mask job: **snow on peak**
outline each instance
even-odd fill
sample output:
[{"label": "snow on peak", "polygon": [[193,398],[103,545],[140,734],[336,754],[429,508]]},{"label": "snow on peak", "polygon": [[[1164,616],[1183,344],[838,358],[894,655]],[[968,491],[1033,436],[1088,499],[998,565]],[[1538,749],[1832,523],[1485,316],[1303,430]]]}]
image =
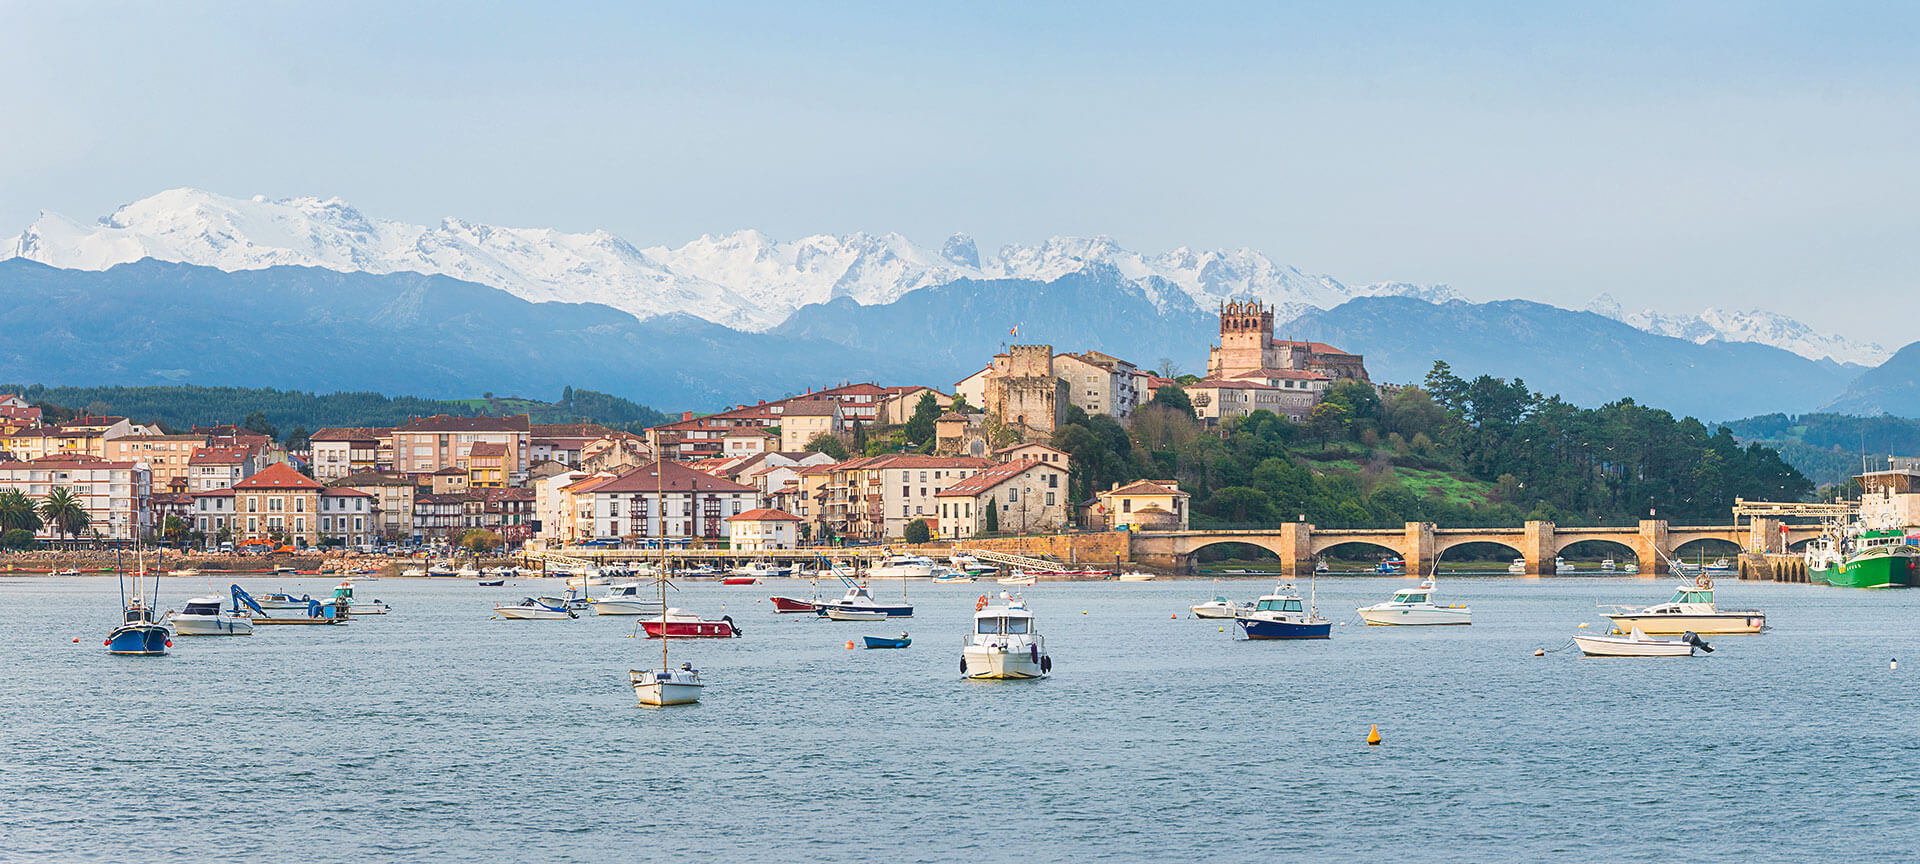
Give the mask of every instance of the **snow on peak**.
[{"label": "snow on peak", "polygon": [[1893,353],[1877,343],[1817,332],[1798,320],[1762,310],[1731,311],[1710,307],[1696,315],[1668,315],[1648,309],[1637,312],[1626,312],[1610,294],[1602,293],[1589,302],[1586,309],[1644,331],[1703,344],[1712,341],[1760,343],[1783,349],[1811,359],[1830,359],[1838,362],[1877,367]]}]

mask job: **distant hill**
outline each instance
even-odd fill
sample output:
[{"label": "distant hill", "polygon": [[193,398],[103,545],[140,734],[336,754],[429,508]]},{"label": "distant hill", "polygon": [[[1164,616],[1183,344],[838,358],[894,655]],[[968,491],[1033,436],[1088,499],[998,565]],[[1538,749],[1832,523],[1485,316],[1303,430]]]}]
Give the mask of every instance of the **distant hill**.
[{"label": "distant hill", "polygon": [[1867,370],[1851,381],[1840,395],[1823,406],[1823,412],[1860,415],[1887,414],[1902,417],[1920,417],[1920,342],[1915,342],[1901,349],[1880,366]]},{"label": "distant hill", "polygon": [[1860,417],[1828,413],[1791,415],[1775,413],[1726,422],[1737,439],[1759,443],[1776,449],[1786,461],[1819,486],[1840,485],[1861,472],[1863,465],[1876,469],[1886,467],[1885,456],[1920,456],[1920,420],[1886,415]]},{"label": "distant hill", "polygon": [[1373,297],[1350,300],[1330,310],[1310,312],[1277,329],[1278,335],[1323,341],[1363,355],[1375,381],[1420,382],[1436,358],[1446,360],[1463,378],[1482,374],[1523,379],[1531,389],[1584,405],[1596,405],[1626,397],[1679,414],[1705,418],[1739,417],[1771,412],[1799,413],[1820,406],[1851,377],[1851,369],[1829,360],[1814,361],[1778,348],[1751,343],[1695,342],[1651,334],[1603,316],[1518,299],[1478,304],[1456,301],[1436,304],[1405,297]]},{"label": "distant hill", "polygon": [[739,332],[680,314],[640,321],[626,313],[597,304],[531,303],[500,290],[435,275],[343,273],[304,266],[233,272],[146,260],[98,271],[61,270],[22,259],[0,261],[0,333],[0,379],[61,385],[196,384],[381,392],[434,397],[469,397],[481,389],[556,397],[563,385],[586,386],[656,405],[702,408],[783,395],[844,378],[895,379],[899,364],[880,352],[859,351],[835,342]]}]

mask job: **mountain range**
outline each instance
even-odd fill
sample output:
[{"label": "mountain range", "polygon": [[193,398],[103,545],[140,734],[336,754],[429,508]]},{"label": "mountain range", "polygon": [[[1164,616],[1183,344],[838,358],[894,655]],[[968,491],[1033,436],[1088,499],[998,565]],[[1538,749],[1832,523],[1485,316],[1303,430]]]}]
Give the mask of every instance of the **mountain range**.
[{"label": "mountain range", "polygon": [[1848,344],[1776,315],[1709,311],[1693,320],[1625,312],[1603,295],[1582,312],[1526,301],[1467,302],[1447,287],[1396,282],[1356,287],[1280,265],[1252,250],[1141,255],[1106,240],[1060,238],[983,255],[959,234],[932,252],[895,235],[819,236],[781,243],[752,231],[701,239],[677,248],[637,248],[609,234],[495,228],[451,219],[431,228],[368,219],[340,201],[232,199],[179,189],[122,207],[95,226],[46,215],[0,249],[0,380],[79,385],[177,383],[371,390],[436,398],[513,390],[550,398],[566,383],[608,391],[663,407],[709,409],[857,379],[951,385],[1010,342],[1054,344],[1058,350],[1098,349],[1149,366],[1199,371],[1217,334],[1215,303],[1252,295],[1280,307],[1277,336],[1322,340],[1364,355],[1375,381],[1418,382],[1435,359],[1447,359],[1459,373],[1523,378],[1534,389],[1588,405],[1629,396],[1685,415],[1726,418],[1823,408],[1920,415],[1920,352],[1912,347],[1862,375],[1871,353],[1840,354]]},{"label": "mountain range", "polygon": [[[493,226],[450,217],[430,226],[370,217],[338,198],[236,198],[184,187],[129,203],[91,224],[46,212],[0,247],[0,258],[21,257],[66,269],[98,270],[147,258],[239,271],[281,266],[317,267],[344,272],[437,274],[499,288],[526,300],[599,303],[644,319],[681,312],[748,333],[772,330],[805,306],[847,300],[863,305],[884,305],[921,290],[962,281],[1021,280],[1043,284],[1091,268],[1103,268],[1133,283],[1161,309],[1213,308],[1226,299],[1251,297],[1275,306],[1279,321],[1361,297],[1406,296],[1437,303],[1460,298],[1449,286],[1400,282],[1354,285],[1280,264],[1254,249],[1198,250],[1183,247],[1154,255],[1131,251],[1106,238],[1056,237],[1036,245],[1009,245],[984,256],[971,237],[956,233],[935,250],[896,234],[816,235],[783,242],[751,230],[699,238],[678,247],[638,247],[604,230],[584,233]],[[1892,353],[1877,345],[1815,332],[1804,324],[1770,312],[1707,310],[1695,317],[1625,311],[1603,294],[1588,309],[1656,334],[1695,341],[1758,342],[1814,358],[1873,366]]]}]

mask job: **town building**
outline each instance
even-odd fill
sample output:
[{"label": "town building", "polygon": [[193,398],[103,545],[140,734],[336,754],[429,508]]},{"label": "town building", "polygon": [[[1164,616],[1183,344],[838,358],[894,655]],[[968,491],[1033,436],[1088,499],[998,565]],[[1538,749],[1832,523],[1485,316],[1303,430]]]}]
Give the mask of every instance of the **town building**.
[{"label": "town building", "polygon": [[68,488],[88,517],[88,528],[77,537],[62,537],[52,520],[46,520],[36,536],[41,539],[89,539],[95,535],[112,540],[136,540],[152,536],[150,475],[147,469],[132,461],[109,461],[97,457],[55,455],[29,460],[0,463],[0,490],[18,491],[39,504],[57,488]]},{"label": "town building", "polygon": [[906,525],[917,518],[938,523],[938,493],[976,473],[1001,464],[988,458],[900,454],[855,459],[826,467],[831,476],[817,485],[814,502],[820,512],[814,517],[825,533],[856,539],[880,541],[903,538]]},{"label": "town building", "polygon": [[375,513],[376,499],[374,495],[345,486],[328,486],[320,492],[319,532],[322,544],[351,547],[372,544],[377,530]]},{"label": "town building", "polygon": [[318,523],[322,485],[283,463],[270,465],[233,485],[236,544],[250,540],[267,539],[290,544],[297,548],[316,546],[319,542]]},{"label": "town building", "polygon": [[984,407],[987,412],[1024,436],[1050,434],[1064,420],[1066,407],[1071,404],[1069,385],[1055,374],[1052,347],[1048,345],[1016,345],[992,358],[991,370],[985,382]]},{"label": "town building", "polygon": [[795,549],[798,543],[798,527],[801,521],[798,517],[777,509],[758,508],[727,517],[729,546],[734,551],[761,551]]},{"label": "town building", "polygon": [[614,433],[614,430],[597,423],[569,423],[565,424],[532,424],[530,428],[530,458],[532,462],[551,460],[570,467],[578,467],[581,463],[584,446]]},{"label": "town building", "polygon": [[1188,385],[1185,389],[1197,419],[1209,425],[1216,425],[1228,419],[1246,416],[1256,411],[1268,411],[1277,414],[1286,413],[1280,388],[1253,380],[1210,378]]},{"label": "town building", "polygon": [[756,489],[697,471],[671,460],[637,467],[615,476],[592,476],[563,488],[574,498],[577,535],[569,540],[579,541],[596,538],[680,538],[718,540],[728,536],[727,518],[759,507]]},{"label": "town building", "polygon": [[1277,407],[1268,408],[1297,422],[1303,422],[1311,413],[1312,409],[1322,399],[1327,388],[1335,380],[1330,376],[1319,372],[1291,369],[1262,369],[1235,375],[1232,380],[1262,383],[1277,390],[1268,401]]},{"label": "town building", "polygon": [[1137,381],[1137,370],[1132,363],[1097,351],[1056,354],[1053,359],[1054,373],[1067,384],[1070,402],[1090,415],[1107,415],[1123,421],[1130,417],[1142,400]]},{"label": "town building", "polygon": [[472,446],[478,443],[501,444],[506,450],[503,460],[507,485],[517,485],[524,482],[531,458],[531,425],[526,414],[507,417],[456,417],[445,415],[416,419],[394,429],[392,435],[396,470],[411,474],[431,473],[451,468],[465,472],[470,468]]},{"label": "town building", "polygon": [[722,448],[721,455],[728,458],[755,455],[780,449],[782,436],[767,429],[751,427],[741,427],[722,434]]},{"label": "town building", "polygon": [[188,479],[190,492],[204,492],[231,488],[264,467],[255,452],[246,445],[222,446],[209,445],[197,448],[188,458]]},{"label": "town building", "polygon": [[103,440],[104,457],[110,461],[127,461],[141,463],[149,468],[153,488],[157,491],[172,489],[175,480],[187,480],[186,486],[191,486],[189,461],[196,450],[207,443],[208,439],[204,436],[188,434],[141,434]]},{"label": "town building", "polygon": [[414,497],[410,532],[414,541],[434,544],[448,544],[454,541],[467,530],[465,526],[469,496],[464,493],[447,494],[419,494]]},{"label": "town building", "polygon": [[1020,460],[996,464],[977,472],[937,493],[938,537],[961,538],[974,536],[986,530],[986,514],[989,508],[998,509],[997,530],[1010,533],[1059,530],[1068,526],[1070,510],[1067,498],[1067,472],[1056,466],[1032,460]]},{"label": "town building", "polygon": [[876,422],[882,425],[903,425],[911,419],[923,397],[931,393],[941,414],[954,407],[956,397],[925,386],[899,387],[898,392],[884,398],[877,407]]},{"label": "town building", "polygon": [[[566,488],[595,475],[590,472],[571,470],[538,477],[531,483],[534,496],[533,513],[533,536],[545,541],[551,546],[573,541],[579,536],[575,521],[573,498]],[[601,476],[612,477],[618,472],[608,472]]]},{"label": "town building", "polygon": [[614,432],[582,445],[580,460],[573,466],[589,473],[601,471],[617,471],[651,462],[654,457],[652,449],[643,437],[624,432]]},{"label": "town building", "polygon": [[1117,528],[1163,530],[1186,530],[1190,519],[1190,494],[1180,490],[1175,480],[1142,480],[1124,485],[1116,483],[1108,490],[1096,492],[1094,504],[1088,508],[1086,527],[1096,530]]},{"label": "town building", "polygon": [[0,394],[0,425],[36,425],[40,423],[42,415],[41,409],[33,405],[17,393]]},{"label": "town building", "polygon": [[413,532],[413,513],[418,484],[411,478],[404,475],[369,471],[362,471],[329,483],[330,487],[349,489],[371,495],[372,520],[369,528],[375,538],[390,542],[410,538]]},{"label": "town building", "polygon": [[845,423],[840,402],[831,400],[805,400],[785,403],[781,414],[779,450],[788,451],[803,450],[820,435],[834,435],[841,431]]},{"label": "town building", "polygon": [[311,462],[315,479],[328,483],[360,472],[392,470],[392,429],[379,427],[322,428],[311,435]]},{"label": "town building", "polygon": [[1027,442],[1006,447],[993,451],[993,457],[999,461],[1008,462],[1026,459],[1048,464],[1070,473],[1071,469],[1071,456],[1066,452],[1050,446],[1036,442]]},{"label": "town building", "polygon": [[469,488],[503,488],[507,485],[509,470],[505,464],[508,454],[506,445],[493,442],[474,442],[469,452],[468,477]]}]

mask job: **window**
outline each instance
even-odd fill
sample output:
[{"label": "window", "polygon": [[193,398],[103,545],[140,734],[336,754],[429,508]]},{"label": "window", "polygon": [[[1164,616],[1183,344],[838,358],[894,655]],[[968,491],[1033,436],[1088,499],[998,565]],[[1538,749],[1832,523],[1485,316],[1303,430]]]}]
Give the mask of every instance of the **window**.
[{"label": "window", "polygon": [[1048,492],[1045,496],[1045,506],[1054,506],[1055,502],[1055,492]]},{"label": "window", "polygon": [[1131,513],[1131,499],[1122,499],[1122,512],[1127,513]]},{"label": "window", "polygon": [[1059,478],[1057,474],[1049,474],[1047,478],[1048,482],[1048,489],[1058,489],[1058,480]]},{"label": "window", "polygon": [[1019,489],[1010,487],[1008,490],[1008,502],[1010,503],[1017,502],[1019,497]]}]

